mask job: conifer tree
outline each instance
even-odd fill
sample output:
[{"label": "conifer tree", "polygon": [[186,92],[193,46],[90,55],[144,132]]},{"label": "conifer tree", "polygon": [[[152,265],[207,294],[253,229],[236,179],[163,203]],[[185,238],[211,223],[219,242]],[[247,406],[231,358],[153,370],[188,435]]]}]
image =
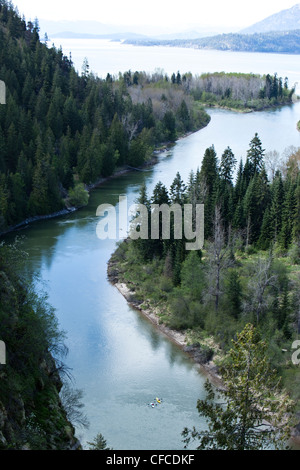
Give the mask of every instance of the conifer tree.
[{"label": "conifer tree", "polygon": [[223,153],[221,158],[220,169],[220,178],[226,182],[227,183],[232,184],[233,172],[234,172],[237,161],[230,147],[227,147]]},{"label": "conifer tree", "polygon": [[178,204],[183,205],[185,202],[185,198],[186,186],[183,181],[179,172],[177,172],[176,176],[173,181],[170,187],[170,199],[173,204]]},{"label": "conifer tree", "polygon": [[151,240],[150,211],[150,201],[148,197],[145,183],[143,183],[140,188],[139,195],[138,199],[137,199],[136,203],[144,206],[147,210],[147,217],[145,221],[144,218],[141,222],[147,227],[148,238],[138,238],[135,240],[133,242],[139,253],[145,261],[153,258],[153,245],[155,241]]},{"label": "conifer tree", "polygon": [[263,158],[265,150],[262,147],[262,143],[258,135],[258,133],[255,133],[255,135],[251,141],[249,150],[247,152],[247,156],[251,165],[251,172],[253,176],[261,171],[263,164]]},{"label": "conifer tree", "polygon": [[205,203],[205,238],[211,237],[213,232],[213,222],[215,202],[215,198],[217,189],[219,182],[219,177],[217,155],[215,151],[213,144],[211,147],[206,149],[202,162],[200,171],[199,175],[200,183],[203,187],[205,192],[204,205]]},{"label": "conifer tree", "polygon": [[242,288],[238,273],[235,269],[230,269],[228,274],[227,281],[225,287],[225,293],[228,304],[228,310],[230,314],[236,319],[238,319],[242,311]]},{"label": "conifer tree", "polygon": [[287,184],[283,205],[282,214],[282,221],[281,230],[279,236],[279,244],[283,250],[287,250],[292,242],[293,232],[293,226],[295,210],[296,205],[295,198],[294,189],[294,185],[289,181]]},{"label": "conifer tree", "polygon": [[208,398],[198,400],[197,407],[199,414],[208,420],[208,430],[197,431],[195,427],[191,430],[185,428],[182,434],[186,445],[192,440],[199,440],[198,450],[248,450],[283,449],[287,447],[287,442],[291,432],[292,421],[289,416],[296,406],[285,392],[280,389],[280,381],[268,361],[266,351],[268,346],[260,336],[258,330],[248,323],[232,342],[232,347],[229,353],[230,360],[222,370],[222,377],[224,388],[215,390],[208,380],[205,386]]},{"label": "conifer tree", "polygon": [[[151,201],[151,205],[156,205],[160,206],[164,204],[169,204],[169,194],[167,189],[165,185],[160,181],[155,185],[152,196]],[[170,244],[168,240],[162,240],[162,216],[163,215],[159,214],[159,239],[151,239],[151,244],[153,252],[153,256],[157,255],[157,256],[161,257],[166,249],[168,250]]]},{"label": "conifer tree", "polygon": [[293,223],[293,236],[295,241],[299,246],[300,242],[300,173],[297,180],[295,191],[294,194],[295,206],[294,204],[295,210],[294,208]]},{"label": "conifer tree", "polygon": [[282,222],[282,217],[284,198],[284,187],[281,173],[277,172],[273,181],[271,189],[271,196],[270,215],[269,226],[272,231],[272,236],[275,242],[278,240],[278,236],[281,230]]}]

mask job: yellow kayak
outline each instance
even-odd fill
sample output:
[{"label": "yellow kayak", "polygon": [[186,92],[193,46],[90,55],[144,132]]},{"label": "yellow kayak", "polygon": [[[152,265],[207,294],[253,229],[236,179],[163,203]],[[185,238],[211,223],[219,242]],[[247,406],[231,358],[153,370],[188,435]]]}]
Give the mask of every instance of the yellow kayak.
[{"label": "yellow kayak", "polygon": [[161,403],[161,400],[160,399],[156,397],[156,401],[159,403]]}]

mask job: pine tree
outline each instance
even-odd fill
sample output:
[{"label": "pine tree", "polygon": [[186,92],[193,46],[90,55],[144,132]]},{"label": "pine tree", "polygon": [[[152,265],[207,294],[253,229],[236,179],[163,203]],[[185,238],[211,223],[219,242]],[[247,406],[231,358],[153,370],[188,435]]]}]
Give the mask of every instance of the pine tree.
[{"label": "pine tree", "polygon": [[247,245],[257,241],[259,237],[265,209],[267,208],[270,200],[269,188],[266,174],[263,170],[260,174],[256,173],[250,182],[243,201],[244,205],[243,208],[247,226]]},{"label": "pine tree", "polygon": [[254,173],[258,173],[261,171],[263,164],[263,158],[265,150],[263,149],[262,148],[262,144],[257,132],[251,141],[249,150],[247,152],[247,156],[251,165],[251,172],[254,177]]},{"label": "pine tree", "polygon": [[[162,257],[163,253],[169,250],[170,244],[170,240],[163,240],[162,235],[162,216],[160,212],[159,217],[159,239],[151,239],[151,244],[153,252],[153,256],[157,256]],[[151,208],[153,204],[154,205],[160,206],[164,204],[169,204],[169,194],[167,189],[160,180],[155,186],[152,196],[151,201]]]},{"label": "pine tree", "polygon": [[227,147],[223,153],[221,158],[220,169],[220,178],[229,184],[232,184],[233,172],[234,172],[237,161],[230,147]]},{"label": "pine tree", "polygon": [[[185,428],[182,434],[186,445],[196,438],[200,443],[197,450],[259,450],[275,448],[280,449],[286,448],[292,425],[289,417],[296,405],[280,387],[280,381],[268,362],[266,350],[268,346],[261,338],[258,331],[251,324],[247,324],[236,340],[232,340],[232,346],[226,368],[222,369],[222,380],[225,388],[217,389],[217,394],[209,380],[205,386],[208,398],[198,400],[197,407],[199,414],[208,420],[208,430],[197,431],[195,427],[191,430]],[[220,402],[221,398],[225,403]]]},{"label": "pine tree", "polygon": [[293,218],[293,236],[296,243],[299,244],[300,242],[300,174],[299,174],[294,194],[295,204],[295,206]]},{"label": "pine tree", "polygon": [[285,192],[285,196],[283,204],[282,215],[282,223],[281,230],[279,236],[279,244],[283,250],[287,250],[292,242],[293,232],[293,224],[296,204],[294,190],[294,185],[289,181],[286,188]]},{"label": "pine tree", "polygon": [[278,236],[281,230],[282,222],[282,214],[284,199],[284,187],[281,173],[276,173],[271,189],[271,198],[270,215],[269,226],[272,231],[272,237],[276,243],[277,239],[278,241]]},{"label": "pine tree", "polygon": [[233,316],[236,319],[238,319],[241,313],[242,309],[242,288],[240,279],[238,271],[231,269],[228,274],[225,287],[225,293],[228,304],[228,308],[229,314]]},{"label": "pine tree", "polygon": [[143,225],[147,227],[148,237],[146,238],[139,238],[133,241],[134,245],[137,249],[137,250],[144,260],[152,259],[153,255],[153,246],[156,242],[155,240],[151,240],[150,212],[150,201],[148,197],[145,183],[143,183],[140,188],[139,195],[138,199],[137,199],[136,203],[144,206],[147,210],[147,219],[140,220]]},{"label": "pine tree", "polygon": [[219,182],[219,177],[217,155],[215,151],[214,146],[210,146],[212,147],[206,149],[202,162],[200,171],[199,176],[201,185],[204,189],[205,195],[204,201],[205,207],[205,237],[206,239],[212,236],[213,230],[213,222],[215,203],[215,197]]},{"label": "pine tree", "polygon": [[271,244],[274,239],[273,219],[269,208],[266,208],[265,212],[264,212],[262,224],[260,234],[258,241],[258,245],[262,250],[266,250],[269,249]]},{"label": "pine tree", "polygon": [[177,172],[176,176],[173,181],[170,187],[170,199],[173,204],[178,204],[182,205],[185,203],[186,195],[186,186],[183,181],[179,172]]}]

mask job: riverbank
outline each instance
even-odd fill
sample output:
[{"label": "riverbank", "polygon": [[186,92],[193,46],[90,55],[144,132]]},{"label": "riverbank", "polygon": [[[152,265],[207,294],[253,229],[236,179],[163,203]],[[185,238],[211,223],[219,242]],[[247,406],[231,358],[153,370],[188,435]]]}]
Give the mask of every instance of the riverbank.
[{"label": "riverbank", "polygon": [[167,336],[169,340],[175,344],[193,360],[201,372],[206,374],[210,379],[211,381],[219,386],[222,386],[221,376],[218,371],[218,367],[210,354],[208,355],[206,350],[202,350],[199,343],[191,343],[191,340],[188,335],[187,331],[176,330],[169,327],[161,321],[161,320],[158,310],[152,307],[148,303],[146,309],[145,303],[141,304],[135,297],[135,291],[129,288],[127,284],[119,279],[118,272],[117,263],[111,259],[108,261],[108,278],[112,285],[114,285],[127,301],[129,305],[139,312],[153,324],[155,328]]},{"label": "riverbank", "polygon": [[300,100],[300,96],[294,94],[292,100],[292,101],[270,103],[266,103],[262,102],[253,107],[245,107],[244,105],[237,107],[220,104],[221,103],[204,103],[200,102],[202,106],[206,109],[212,108],[215,109],[222,109],[243,114],[264,111],[266,110],[279,108],[292,105],[296,103]]},{"label": "riverbank", "polygon": [[[65,208],[59,211],[49,214],[34,216],[28,218],[0,233],[0,237],[9,233],[28,227],[31,223],[39,221],[46,220],[63,216],[70,214],[82,208],[82,206],[71,206],[65,199]],[[85,185],[85,188],[88,193],[92,190],[100,186],[111,179],[116,178],[135,170],[134,168],[127,166],[119,169],[110,176],[106,177],[101,177],[95,182],[89,185]],[[153,165],[157,162],[157,155],[153,155],[152,159],[148,162],[146,162],[144,166],[139,168],[140,171],[142,171],[149,167]]]}]

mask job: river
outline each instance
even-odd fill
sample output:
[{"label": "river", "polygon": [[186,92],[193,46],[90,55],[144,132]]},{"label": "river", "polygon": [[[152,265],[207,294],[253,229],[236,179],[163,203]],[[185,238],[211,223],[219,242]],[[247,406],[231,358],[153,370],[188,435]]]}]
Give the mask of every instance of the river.
[{"label": "river", "polygon": [[[70,351],[65,361],[73,376],[75,388],[83,389],[84,410],[90,422],[88,430],[77,427],[77,434],[84,446],[100,432],[114,449],[131,450],[182,449],[181,432],[184,427],[205,427],[196,410],[197,399],[204,396],[203,384],[206,378],[183,352],[136,311],[129,306],[121,294],[107,281],[107,263],[116,246],[116,241],[97,239],[96,228],[99,219],[95,216],[98,205],[105,203],[117,205],[120,194],[126,194],[129,204],[136,200],[141,182],[146,182],[149,193],[160,179],[169,187],[178,170],[186,181],[190,171],[200,166],[203,153],[208,146],[214,144],[218,155],[229,145],[238,158],[244,158],[251,139],[257,130],[267,152],[276,149],[281,153],[289,145],[300,146],[300,135],[294,126],[300,114],[300,102],[294,105],[258,113],[242,114],[218,109],[210,110],[211,122],[206,128],[178,141],[173,148],[161,154],[156,165],[149,171],[129,173],[106,182],[92,192],[88,206],[73,214],[55,219],[37,222],[18,233],[25,236],[24,248],[29,254],[28,269],[40,275],[39,288],[43,288],[49,293],[49,301],[55,308],[60,327],[67,335],[66,344]],[[163,397],[163,403],[153,408],[147,405],[157,397]]]},{"label": "river", "polygon": [[[196,409],[197,399],[204,397],[203,385],[206,378],[183,352],[136,311],[129,306],[118,290],[109,283],[107,277],[107,263],[116,246],[116,240],[99,241],[96,234],[97,219],[96,212],[98,205],[105,203],[117,205],[120,194],[126,194],[129,205],[136,200],[141,183],[145,182],[150,193],[159,180],[169,187],[178,170],[186,181],[191,170],[200,167],[205,149],[213,144],[219,157],[227,146],[231,147],[237,159],[245,159],[250,140],[257,131],[266,151],[278,150],[281,154],[289,145],[300,147],[300,134],[295,128],[300,116],[300,103],[293,105],[257,113],[243,114],[217,109],[208,110],[212,119],[207,127],[178,141],[175,146],[159,155],[158,162],[150,171],[132,172],[110,180],[91,192],[88,206],[75,213],[60,218],[36,222],[17,234],[25,236],[23,248],[29,253],[27,266],[30,271],[38,273],[40,277],[37,288],[42,288],[49,294],[49,301],[55,309],[60,328],[66,332],[66,344],[70,351],[65,361],[73,376],[75,388],[83,390],[84,411],[90,423],[88,430],[76,426],[76,431],[84,446],[101,432],[110,446],[117,450],[160,450],[182,449],[181,432],[185,426],[202,428],[206,425],[200,418]],[[130,69],[152,71],[159,67],[170,73],[177,70],[198,73],[217,70],[262,73],[276,73],[283,77],[288,76],[292,84],[300,79],[300,73],[294,56],[265,54],[223,53],[216,51],[203,51],[163,48],[136,48],[115,43],[100,46],[98,42],[73,40],[62,44],[64,53],[72,52],[73,59],[79,70],[83,57],[88,57],[92,69],[100,76]],[[163,397],[163,403],[153,408],[147,405],[157,397]],[[63,42],[56,40],[57,46]]]}]

